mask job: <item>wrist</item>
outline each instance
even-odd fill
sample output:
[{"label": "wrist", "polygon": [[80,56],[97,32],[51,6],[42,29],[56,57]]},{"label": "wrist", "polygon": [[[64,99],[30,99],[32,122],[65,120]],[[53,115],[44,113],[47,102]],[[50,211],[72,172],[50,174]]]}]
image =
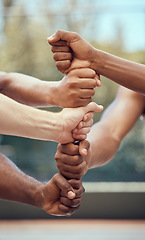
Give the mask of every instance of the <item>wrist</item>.
[{"label": "wrist", "polygon": [[60,107],[60,102],[59,87],[59,83],[60,85],[59,81],[56,81],[52,83],[51,88],[51,105],[54,106]]},{"label": "wrist", "polygon": [[43,140],[48,140],[58,142],[58,138],[59,140],[61,133],[62,135],[62,126],[61,121],[59,115],[59,113],[55,113],[47,111],[40,110],[36,110],[40,112],[39,113],[34,119],[35,119],[35,123],[34,128],[35,132],[38,132],[38,138],[36,135],[36,138]]},{"label": "wrist", "polygon": [[33,194],[34,207],[35,206],[41,208],[43,208],[44,197],[43,190],[45,185],[42,183],[40,183],[40,184],[35,190]]},{"label": "wrist", "polygon": [[52,82],[42,81],[42,85],[43,89],[42,90],[44,98],[44,105],[49,106],[47,105],[51,106],[49,105],[54,106],[59,106],[59,103],[57,98],[59,97],[57,91],[58,93],[58,87],[59,83],[56,81]]},{"label": "wrist", "polygon": [[94,57],[92,62],[91,67],[96,73],[101,75],[102,73],[103,68],[104,70],[104,59],[105,55],[104,52],[97,49],[94,49]]}]

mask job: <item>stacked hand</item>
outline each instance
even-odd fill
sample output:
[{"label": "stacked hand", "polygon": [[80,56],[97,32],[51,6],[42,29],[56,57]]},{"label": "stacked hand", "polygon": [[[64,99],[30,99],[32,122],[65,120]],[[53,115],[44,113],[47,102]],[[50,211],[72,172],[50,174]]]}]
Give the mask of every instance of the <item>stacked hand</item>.
[{"label": "stacked hand", "polygon": [[[76,33],[71,33],[63,31],[57,31],[52,37],[48,38],[48,41],[52,47],[53,56],[57,66],[58,70],[62,72],[67,74],[61,82],[59,86],[63,87],[62,94],[67,85],[68,91],[66,94],[68,94],[67,99],[71,99],[68,104],[74,107],[81,107],[86,105],[92,101],[92,97],[95,92],[94,88],[97,86],[100,87],[101,85],[100,78],[92,68],[92,59],[94,59],[94,54],[91,45],[84,40],[79,37]],[[90,153],[89,142],[85,140],[93,122],[92,118],[94,113],[87,113],[82,120],[73,131],[73,139],[83,140],[76,146],[72,141],[68,141],[68,143],[58,145],[57,152],[55,156],[57,166],[61,174],[67,179],[76,179],[81,182],[82,176],[87,172]],[[81,113],[81,108],[77,108],[79,109],[76,115],[78,118]],[[103,109],[99,106],[95,111],[100,111]],[[84,121],[86,116],[88,118],[87,122]],[[65,112],[69,114],[68,110]],[[64,97],[64,103],[65,101],[65,95]],[[70,122],[71,126],[73,124]],[[74,89],[74,92],[71,90]],[[63,105],[63,103],[60,104]]]}]

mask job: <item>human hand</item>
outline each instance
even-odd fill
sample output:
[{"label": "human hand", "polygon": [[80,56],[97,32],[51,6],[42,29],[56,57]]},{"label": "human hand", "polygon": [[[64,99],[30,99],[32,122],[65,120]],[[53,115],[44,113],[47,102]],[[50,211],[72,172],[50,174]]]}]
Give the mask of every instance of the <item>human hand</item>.
[{"label": "human hand", "polygon": [[56,62],[57,69],[63,73],[68,73],[71,69],[80,68],[91,68],[95,70],[93,67],[93,63],[96,57],[96,51],[87,41],[80,37],[77,33],[60,30],[58,30],[54,35],[48,38],[48,43],[52,46],[51,50],[52,50],[55,62]]},{"label": "human hand", "polygon": [[97,74],[96,74],[94,70],[88,68],[84,68],[82,69],[76,69],[72,70],[66,75],[64,77],[58,84],[56,89],[55,96],[54,95],[56,105],[58,105],[64,108],[85,106],[86,105],[92,101],[92,97],[95,93],[94,87],[99,86],[97,87],[101,86],[98,83],[99,78]]},{"label": "human hand", "polygon": [[82,140],[84,141],[80,141],[79,145],[76,145],[72,143],[64,144],[58,144],[57,151],[55,155],[55,159],[57,164],[57,166],[61,174],[65,177],[71,179],[81,179],[82,176],[87,172],[88,168],[88,164],[91,157],[91,153],[90,146],[89,142],[86,140]]},{"label": "human hand", "polygon": [[41,194],[42,198],[41,203],[42,201],[42,207],[48,214],[60,216],[69,216],[73,214],[73,213],[77,211],[81,203],[83,194],[84,192],[84,188],[82,184],[81,180],[77,180],[73,179],[68,181],[59,173],[54,175],[50,181],[41,188]]},{"label": "human hand", "polygon": [[90,131],[90,127],[93,123],[93,121],[89,118],[87,117],[86,123],[85,121],[83,121],[86,117],[85,115],[91,113],[95,112],[99,112],[103,110],[103,107],[100,105],[95,104],[97,103],[92,102],[87,105],[88,106],[83,107],[73,108],[67,108],[63,109],[60,113],[57,113],[57,116],[60,127],[61,130],[60,130],[56,140],[57,142],[62,143],[74,142],[76,140],[82,140],[86,139],[87,135]]}]

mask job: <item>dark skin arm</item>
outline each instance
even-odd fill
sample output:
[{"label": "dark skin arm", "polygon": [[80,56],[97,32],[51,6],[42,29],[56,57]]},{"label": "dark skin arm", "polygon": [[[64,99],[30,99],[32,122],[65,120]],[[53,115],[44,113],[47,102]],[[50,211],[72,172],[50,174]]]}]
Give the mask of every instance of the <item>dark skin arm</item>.
[{"label": "dark skin arm", "polygon": [[104,76],[121,85],[145,95],[145,66],[137,63],[126,60],[94,48],[86,41],[82,38],[76,33],[58,30],[52,37],[48,38],[49,45],[52,45],[52,49],[58,70],[67,73],[72,69],[79,68],[89,68],[94,69],[96,73]]},{"label": "dark skin arm", "polygon": [[38,207],[44,209],[48,213],[54,215],[70,215],[77,210],[80,204],[84,190],[81,181],[77,180],[72,180],[68,182],[61,174],[57,174],[53,176],[51,180],[47,184],[42,183],[31,177],[25,174],[13,163],[7,158],[4,155],[0,154],[0,198],[3,199],[14,201],[27,204]]}]

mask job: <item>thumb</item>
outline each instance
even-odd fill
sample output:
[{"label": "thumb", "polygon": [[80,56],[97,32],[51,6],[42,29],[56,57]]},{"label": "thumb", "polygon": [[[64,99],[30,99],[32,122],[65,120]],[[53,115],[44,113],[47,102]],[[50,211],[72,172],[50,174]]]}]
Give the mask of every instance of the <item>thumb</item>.
[{"label": "thumb", "polygon": [[55,174],[53,178],[54,183],[57,185],[57,186],[65,195],[67,197],[70,199],[74,199],[76,195],[75,194],[74,190],[68,181],[59,173],[57,174]]},{"label": "thumb", "polygon": [[50,43],[55,42],[61,40],[66,41],[68,43],[73,42],[75,39],[75,41],[80,39],[79,35],[77,33],[73,32],[66,31],[62,30],[58,30],[55,34],[47,38],[48,42]]},{"label": "thumb", "polygon": [[90,112],[101,112],[103,110],[103,106],[101,105],[96,104],[95,102],[93,102],[89,103],[85,108],[84,106],[85,113]]},{"label": "thumb", "polygon": [[85,156],[87,155],[89,147],[90,147],[90,143],[86,140],[82,140],[81,142],[80,140],[79,147],[79,151],[80,155]]}]

